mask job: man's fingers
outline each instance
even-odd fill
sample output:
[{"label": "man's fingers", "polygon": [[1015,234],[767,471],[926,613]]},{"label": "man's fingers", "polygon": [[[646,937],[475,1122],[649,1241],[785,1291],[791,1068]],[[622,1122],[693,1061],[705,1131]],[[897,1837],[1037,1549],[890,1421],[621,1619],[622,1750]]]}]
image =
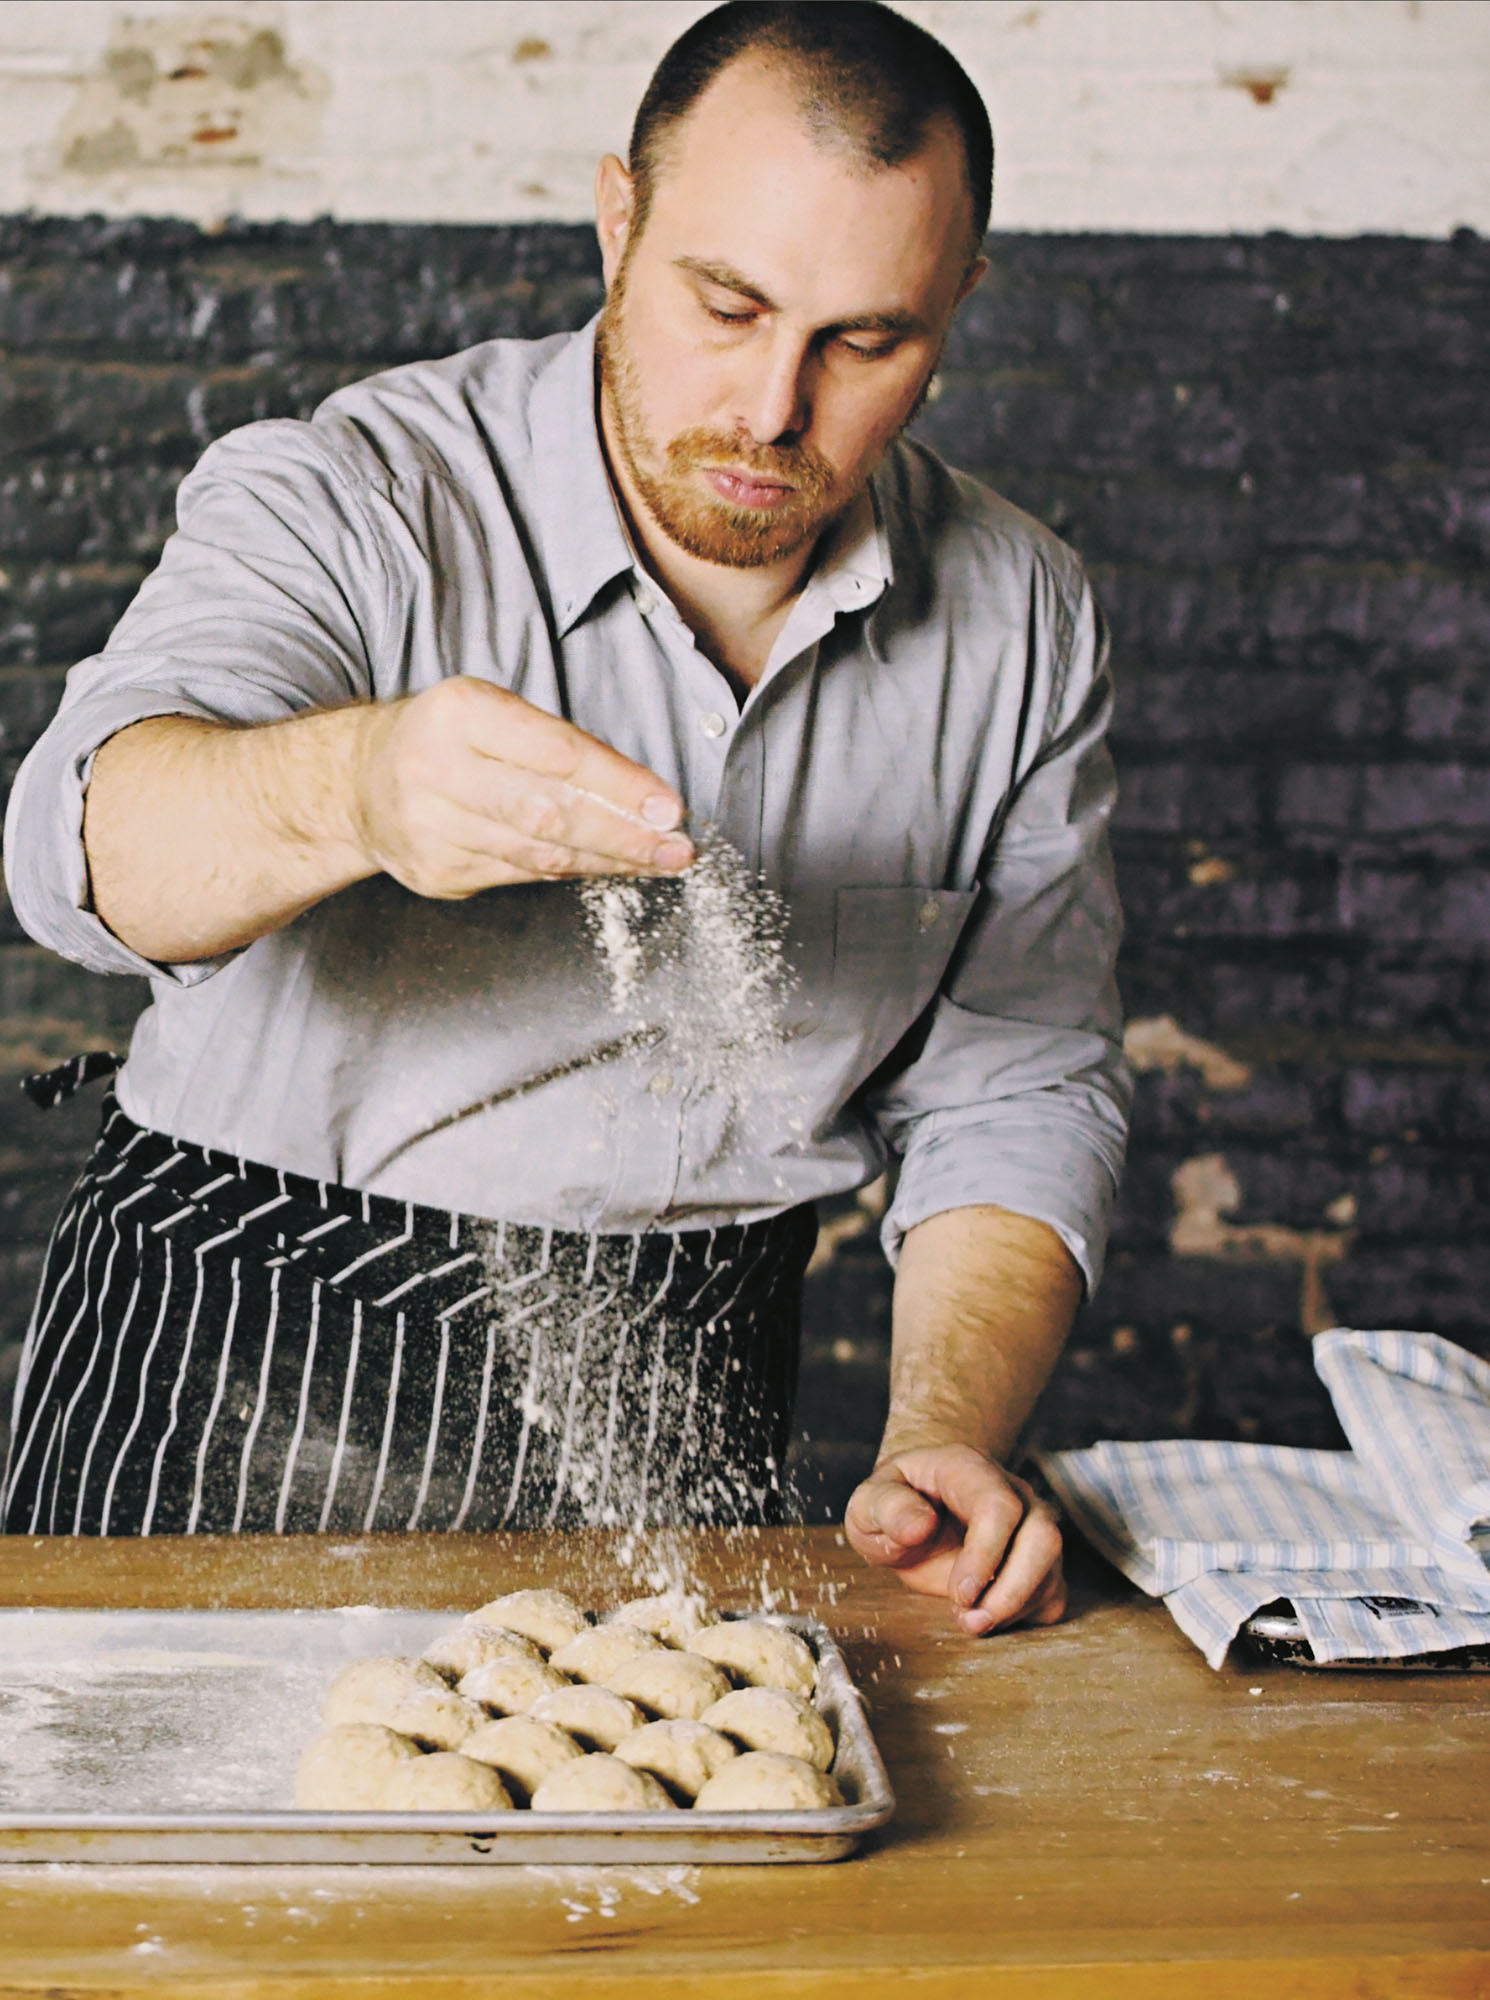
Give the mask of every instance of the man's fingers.
[{"label": "man's fingers", "polygon": [[946,1587],[955,1604],[967,1606],[977,1603],[1002,1561],[1032,1496],[1025,1483],[1013,1478],[969,1446],[907,1452],[896,1463],[908,1483],[938,1500],[963,1527],[962,1545]]},{"label": "man's fingers", "polygon": [[1015,1501],[988,1506],[965,1529],[963,1548],[949,1580],[949,1595],[958,1609],[978,1605],[1014,1547],[1022,1516]]},{"label": "man's fingers", "polygon": [[853,1494],[844,1520],[854,1546],[870,1560],[888,1561],[907,1550],[919,1547],[937,1531],[941,1518],[934,1504],[893,1471],[873,1475]]},{"label": "man's fingers", "polygon": [[[473,768],[455,778],[460,808],[489,824],[481,845],[535,877],[628,870],[635,872],[677,871],[688,866],[694,858],[693,844],[681,832],[661,833],[570,785],[497,760],[476,759]],[[571,856],[599,857],[599,867],[576,867]]]},{"label": "man's fingers", "polygon": [[979,1634],[1023,1618],[1052,1623],[1064,1608],[1064,1585],[1061,1567],[1061,1535],[1055,1516],[1045,1504],[1033,1499],[1010,1543],[999,1571],[973,1608],[964,1612],[962,1621],[966,1630]]},{"label": "man's fingers", "polygon": [[570,723],[489,684],[472,680],[463,684],[474,693],[462,697],[468,742],[485,756],[565,782],[577,792],[656,831],[668,831],[681,825],[684,807],[676,792],[648,770]]},{"label": "man's fingers", "polygon": [[397,703],[372,706],[358,769],[359,830],[367,855],[417,894],[455,898],[506,882],[614,873],[675,873],[691,865],[695,850],[680,830],[684,802],[654,774],[554,715],[486,682],[458,675]]},{"label": "man's fingers", "polygon": [[1068,1596],[1062,1565],[1058,1565],[1047,1577],[1045,1584],[1025,1612],[1023,1621],[1037,1626],[1058,1623],[1064,1616],[1067,1608]]},{"label": "man's fingers", "polygon": [[977,1604],[1007,1558],[1026,1514],[1027,1498],[1013,1482],[995,1474],[986,1487],[981,1487],[972,1498],[966,1521],[963,1548],[951,1577],[950,1594],[957,1605],[965,1607]]},{"label": "man's fingers", "polygon": [[[1061,1563],[1062,1545],[1057,1516],[1026,1481],[1008,1473],[970,1446],[943,1446],[909,1450],[887,1460],[855,1494],[846,1518],[852,1544],[869,1560],[895,1565],[911,1587],[949,1597],[963,1630],[978,1635],[1015,1622],[1053,1623],[1064,1614],[1066,1599]],[[913,1543],[904,1534],[913,1521],[916,1531]]]}]

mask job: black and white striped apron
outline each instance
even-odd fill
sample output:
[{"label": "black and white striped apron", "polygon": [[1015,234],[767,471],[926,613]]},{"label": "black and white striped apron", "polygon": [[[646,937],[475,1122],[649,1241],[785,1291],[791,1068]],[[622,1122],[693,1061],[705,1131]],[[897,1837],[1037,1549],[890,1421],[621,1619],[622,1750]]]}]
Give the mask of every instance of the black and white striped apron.
[{"label": "black and white striped apron", "polygon": [[588,1234],[496,1223],[322,1183],[140,1129],[109,1098],[98,1143],[55,1228],[20,1366],[0,1525],[6,1532],[76,1534],[335,1532],[763,1522],[781,1517],[781,1478],[795,1386],[801,1277],[814,1242],[813,1211],[801,1207],[764,1222],[680,1233]]}]

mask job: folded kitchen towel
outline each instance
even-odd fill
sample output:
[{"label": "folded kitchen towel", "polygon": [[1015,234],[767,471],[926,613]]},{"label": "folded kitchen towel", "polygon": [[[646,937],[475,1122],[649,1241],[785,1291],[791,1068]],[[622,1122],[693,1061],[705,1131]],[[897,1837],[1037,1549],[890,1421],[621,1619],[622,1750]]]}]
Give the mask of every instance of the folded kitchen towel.
[{"label": "folded kitchen towel", "polygon": [[1436,1563],[1472,1578],[1490,1576],[1490,1366],[1465,1349],[1429,1333],[1334,1329],[1315,1338],[1313,1358],[1356,1456],[1367,1466],[1383,1502],[1404,1525],[1431,1546]]},{"label": "folded kitchen towel", "polygon": [[1160,1597],[1206,1573],[1239,1571],[1304,1571],[1427,1566],[1433,1558],[1428,1543],[1410,1534],[1380,1503],[1356,1454],[1202,1440],[1165,1440],[1148,1443],[1100,1443],[1085,1450],[1043,1455],[1041,1465],[1063,1507],[1100,1551],[1144,1590]]},{"label": "folded kitchen towel", "polygon": [[1435,1569],[1388,1569],[1354,1571],[1211,1572],[1168,1593],[1164,1602],[1180,1628],[1197,1645],[1213,1668],[1219,1668],[1240,1626],[1255,1613],[1280,1600],[1289,1601],[1316,1661],[1397,1659],[1490,1643],[1490,1592],[1480,1597],[1460,1579]]},{"label": "folded kitchen towel", "polygon": [[1291,1600],[1318,1659],[1393,1658],[1490,1642],[1490,1570],[1480,1556],[1490,1512],[1490,1368],[1433,1335],[1341,1331],[1320,1337],[1319,1363],[1354,1449],[1344,1453],[1195,1440],[1100,1444],[1083,1451],[1043,1454],[1039,1462],[1059,1501],[1092,1543],[1147,1593],[1164,1597],[1173,1616],[1216,1667],[1245,1618],[1281,1597]]}]

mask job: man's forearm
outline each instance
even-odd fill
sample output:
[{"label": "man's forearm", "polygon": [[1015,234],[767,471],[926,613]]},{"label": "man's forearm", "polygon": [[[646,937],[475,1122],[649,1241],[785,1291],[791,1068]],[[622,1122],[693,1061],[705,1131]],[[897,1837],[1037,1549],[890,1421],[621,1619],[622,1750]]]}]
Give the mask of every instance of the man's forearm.
[{"label": "man's forearm", "polygon": [[491,683],[453,675],[407,697],[356,704],[244,729],[173,717],[148,719],[121,731],[98,751],[85,803],[84,836],[96,914],[124,943],[154,961],[191,961],[247,945],[354,881],[383,871],[418,896],[458,900],[504,884],[609,874],[677,874],[694,860],[693,844],[679,831],[684,802],[665,782],[572,724]]},{"label": "man's forearm", "polygon": [[990,1205],[941,1212],[910,1230],[904,1240],[895,1286],[890,1409],[880,1458],[928,1446],[964,1443],[1000,1462],[1009,1454],[1061,1351],[1081,1295],[1081,1275],[1057,1233],[1045,1224]]},{"label": "man's forearm", "polygon": [[286,923],[320,900],[377,869],[355,838],[352,769],[365,709],[351,706],[257,727],[227,727],[185,717],[150,718],[124,730],[100,747],[85,800],[84,835],[95,912],[117,938],[146,958],[160,962],[190,962],[239,948]]}]

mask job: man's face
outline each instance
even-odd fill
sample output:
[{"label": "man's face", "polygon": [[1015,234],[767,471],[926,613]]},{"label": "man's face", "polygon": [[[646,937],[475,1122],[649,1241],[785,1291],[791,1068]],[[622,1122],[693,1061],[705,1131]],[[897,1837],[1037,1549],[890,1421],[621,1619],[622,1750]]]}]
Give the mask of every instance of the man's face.
[{"label": "man's face", "polygon": [[649,513],[668,538],[695,557],[736,568],[764,567],[799,554],[849,504],[918,406],[967,275],[968,203],[957,136],[935,126],[922,152],[899,168],[869,172],[844,149],[816,144],[804,126],[790,82],[760,59],[745,58],[721,74],[671,139],[641,234],[608,228],[602,169],[601,231],[610,291],[600,333],[608,436]]}]

